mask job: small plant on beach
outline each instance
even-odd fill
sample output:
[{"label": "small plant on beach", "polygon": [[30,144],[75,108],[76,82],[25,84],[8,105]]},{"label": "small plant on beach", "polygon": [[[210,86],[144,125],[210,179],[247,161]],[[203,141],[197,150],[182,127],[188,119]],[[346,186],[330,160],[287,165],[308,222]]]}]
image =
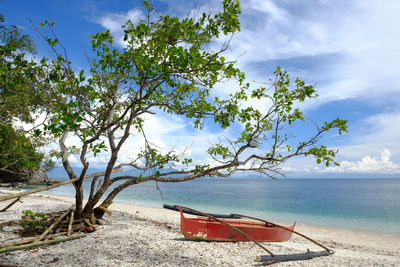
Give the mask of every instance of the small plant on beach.
[{"label": "small plant on beach", "polygon": [[24,231],[28,231],[38,228],[43,230],[47,228],[47,226],[45,226],[43,221],[45,217],[45,215],[36,213],[30,210],[26,210],[22,211],[22,219],[19,221],[21,226],[24,228]]}]

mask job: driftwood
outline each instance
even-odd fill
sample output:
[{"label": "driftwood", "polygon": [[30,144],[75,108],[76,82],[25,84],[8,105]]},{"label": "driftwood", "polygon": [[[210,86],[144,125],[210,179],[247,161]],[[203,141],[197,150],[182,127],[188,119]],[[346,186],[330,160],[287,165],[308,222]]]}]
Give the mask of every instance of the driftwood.
[{"label": "driftwood", "polygon": [[316,257],[327,256],[334,254],[333,250],[328,251],[324,250],[326,251],[312,252],[300,253],[296,254],[278,255],[270,256],[272,255],[266,255],[258,256],[256,259],[257,262],[270,263],[274,263],[286,261],[306,260],[311,259]]},{"label": "driftwood", "polygon": [[70,236],[72,231],[72,226],[74,219],[74,210],[72,210],[70,214],[70,218],[68,226],[67,236]]},{"label": "driftwood", "polygon": [[22,215],[20,220],[13,220],[5,222],[0,222],[0,230],[7,226],[20,226],[22,221],[25,225],[20,231],[20,235],[26,237],[31,236],[35,236],[38,238],[37,242],[45,239],[47,235],[62,232],[66,232],[69,236],[75,232],[80,231],[84,231],[86,230],[84,221],[80,219],[81,220],[74,220],[74,205],[67,210],[49,213],[37,213],[32,219],[31,215]]},{"label": "driftwood", "polygon": [[19,222],[19,220],[12,220],[10,221],[0,223],[0,230],[4,228],[6,226],[13,226],[21,224]]},{"label": "driftwood", "polygon": [[[14,194],[11,194],[6,196],[0,197],[0,202],[3,201],[23,196],[43,191],[47,190],[61,186],[75,182],[79,181],[79,176],[78,178],[70,179],[70,180],[43,187],[38,188],[27,191]],[[85,179],[97,176],[101,176],[105,174],[105,172],[101,172],[103,173],[96,173],[84,176],[83,179]],[[123,171],[123,169],[116,169],[111,171],[113,172],[111,173],[119,172]]]},{"label": "driftwood", "polygon": [[4,212],[12,206],[19,201],[20,201],[20,197],[19,197],[13,201],[8,205],[4,208],[0,210],[0,212]]},{"label": "driftwood", "polygon": [[34,242],[34,243],[38,243],[39,242],[59,223],[74,209],[74,204],[72,207],[59,217],[59,219],[54,222],[50,227],[46,229],[46,231],[41,234]]},{"label": "driftwood", "polygon": [[76,235],[64,238],[49,240],[35,243],[35,242],[27,244],[15,246],[8,247],[0,249],[0,254],[2,253],[14,251],[18,250],[29,249],[37,247],[46,245],[50,245],[54,244],[71,240],[79,238],[84,237],[87,235],[85,234],[80,234]]},{"label": "driftwood", "polygon": [[[34,237],[33,238],[23,239],[16,241],[12,241],[8,242],[0,243],[0,249],[3,248],[16,246],[24,244],[32,243],[38,238]],[[67,234],[67,232],[61,232],[59,233],[48,235],[47,236],[48,239],[53,239],[53,238]]]},{"label": "driftwood", "polygon": [[[74,232],[81,230],[85,227],[85,225],[83,221],[79,221],[77,222],[73,222],[73,224],[71,224],[71,228],[70,235]],[[69,227],[69,223],[67,223],[61,222],[59,228],[57,231],[66,231],[68,234]]]},{"label": "driftwood", "polygon": [[[32,238],[15,241],[12,241],[0,244],[0,253],[33,248],[45,245],[49,245],[74,239],[83,237],[87,234],[80,233],[73,236],[72,231],[77,230],[86,230],[82,221],[73,219],[74,215],[74,204],[68,210],[59,215],[61,212],[46,214],[41,227],[45,226],[50,225],[40,236]],[[56,230],[62,233],[58,233],[50,234],[50,233]],[[68,235],[60,238],[55,238],[64,235]],[[70,214],[70,218],[66,217]],[[53,215],[59,216],[58,218]],[[26,216],[23,216],[23,220]],[[74,226],[73,223],[77,223]],[[65,222],[63,226],[64,220]]]}]

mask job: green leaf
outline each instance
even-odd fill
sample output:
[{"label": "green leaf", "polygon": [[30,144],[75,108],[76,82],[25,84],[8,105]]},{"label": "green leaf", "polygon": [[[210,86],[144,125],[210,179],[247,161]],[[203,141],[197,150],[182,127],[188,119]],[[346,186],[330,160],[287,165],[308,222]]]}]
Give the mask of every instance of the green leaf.
[{"label": "green leaf", "polygon": [[82,82],[86,79],[85,78],[83,75],[84,75],[84,70],[81,70],[79,74],[79,81]]}]

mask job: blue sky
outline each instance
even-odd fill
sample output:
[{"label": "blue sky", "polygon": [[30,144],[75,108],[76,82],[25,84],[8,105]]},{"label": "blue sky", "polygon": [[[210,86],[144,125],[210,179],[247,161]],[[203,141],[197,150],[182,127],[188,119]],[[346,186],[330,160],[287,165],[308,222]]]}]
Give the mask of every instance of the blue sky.
[{"label": "blue sky", "polygon": [[[339,117],[349,120],[349,134],[340,137],[328,136],[324,141],[331,147],[340,149],[337,160],[342,163],[341,167],[327,169],[317,165],[309,158],[300,158],[287,163],[284,168],[295,176],[299,174],[344,175],[358,174],[400,177],[400,15],[400,0],[361,0],[357,1],[343,0],[321,0],[317,1],[299,0],[242,0],[241,32],[234,36],[226,58],[238,59],[238,65],[249,81],[266,82],[278,65],[290,72],[293,77],[297,76],[316,86],[320,97],[304,105],[306,117],[318,122]],[[117,45],[123,45],[120,27],[127,19],[138,20],[143,14],[140,8],[141,1],[97,1],[93,0],[67,1],[56,0],[40,1],[2,0],[0,4],[0,12],[5,15],[7,23],[20,25],[37,43],[38,56],[49,56],[49,49],[34,31],[26,18],[30,18],[37,24],[47,19],[55,22],[55,29],[59,38],[67,49],[71,60],[77,69],[88,67],[84,54],[90,50],[90,35],[108,28],[117,39]],[[183,150],[189,141],[188,153],[197,158],[202,157],[204,148],[211,142],[217,140],[219,132],[211,126],[201,133],[191,130],[190,123],[181,117],[150,117],[146,126],[156,144],[166,149],[173,147]],[[165,0],[156,2],[156,6],[165,13],[183,17],[196,6],[207,12],[216,12],[220,6],[220,1],[203,1]],[[232,84],[224,84],[215,89],[217,93],[223,95],[232,91]],[[122,156],[128,155],[129,148],[140,144],[141,140],[132,138]],[[299,129],[299,135],[307,134],[306,129]]]}]

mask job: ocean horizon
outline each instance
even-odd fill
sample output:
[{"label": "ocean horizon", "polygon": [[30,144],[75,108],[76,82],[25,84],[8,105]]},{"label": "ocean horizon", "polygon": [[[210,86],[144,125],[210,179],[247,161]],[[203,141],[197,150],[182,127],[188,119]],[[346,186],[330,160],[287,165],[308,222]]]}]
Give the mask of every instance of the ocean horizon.
[{"label": "ocean horizon", "polygon": [[[234,178],[202,178],[180,183],[156,183],[152,181],[132,186],[121,192],[113,201],[116,202],[155,207],[162,207],[163,202],[172,205],[177,204],[212,213],[238,213],[258,217],[274,222],[280,222],[290,224],[294,222],[322,226],[345,228],[391,234],[400,234],[400,179],[382,178],[358,178],[344,179],[326,178],[320,179],[288,178],[273,180],[268,178],[252,177],[236,177]],[[43,193],[67,196],[75,196],[73,185],[66,185],[43,192]],[[89,194],[91,179],[86,179],[84,183],[84,189],[85,197]]]}]

